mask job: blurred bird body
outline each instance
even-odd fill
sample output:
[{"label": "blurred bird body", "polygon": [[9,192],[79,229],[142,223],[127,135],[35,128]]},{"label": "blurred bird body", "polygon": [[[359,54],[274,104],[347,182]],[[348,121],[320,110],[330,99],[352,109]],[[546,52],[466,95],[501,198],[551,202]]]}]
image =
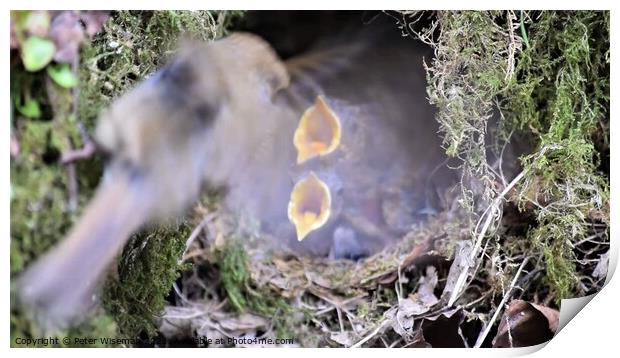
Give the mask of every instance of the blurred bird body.
[{"label": "blurred bird body", "polygon": [[[81,219],[61,243],[27,270],[19,279],[18,288],[22,301],[39,308],[50,326],[61,326],[72,321],[92,303],[94,290],[104,272],[131,234],[149,222],[176,215],[195,201],[204,183],[228,188],[226,202],[231,209],[246,212],[261,220],[266,229],[285,234],[282,242],[301,252],[355,258],[377,251],[397,238],[425,205],[416,205],[426,196],[429,174],[443,160],[430,107],[426,101],[422,54],[413,42],[408,46],[359,42],[345,47],[342,51],[325,51],[283,63],[265,42],[253,35],[237,34],[211,43],[186,45],[167,66],[118,100],[101,116],[96,133],[97,143],[112,156],[104,179]],[[300,242],[294,226],[290,221],[291,194],[298,181],[314,172],[330,191],[329,206],[319,206],[319,211],[329,209],[327,217]],[[326,154],[301,160],[293,138],[304,114],[317,100],[317,95],[324,99],[328,110],[338,117],[338,130],[335,126],[326,133],[342,132],[335,146],[310,140],[312,150]],[[306,220],[318,219],[322,211],[316,217],[306,216]],[[402,211],[403,204],[412,207]]]}]

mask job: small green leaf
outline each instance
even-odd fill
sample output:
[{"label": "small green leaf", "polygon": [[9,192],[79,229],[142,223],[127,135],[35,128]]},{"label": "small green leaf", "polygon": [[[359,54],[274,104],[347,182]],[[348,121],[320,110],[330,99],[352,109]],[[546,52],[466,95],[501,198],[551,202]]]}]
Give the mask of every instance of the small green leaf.
[{"label": "small green leaf", "polygon": [[53,42],[47,39],[36,36],[30,36],[22,45],[22,60],[26,70],[33,72],[43,69],[53,58],[55,51],[55,46]]},{"label": "small green leaf", "polygon": [[47,67],[47,72],[50,77],[60,86],[64,88],[71,88],[76,86],[78,82],[77,78],[70,68],[68,64],[60,64],[58,65],[51,65]]},{"label": "small green leaf", "polygon": [[39,104],[36,100],[32,99],[27,99],[23,105],[17,105],[16,107],[20,113],[26,117],[31,118],[38,118],[41,116],[41,112]]}]

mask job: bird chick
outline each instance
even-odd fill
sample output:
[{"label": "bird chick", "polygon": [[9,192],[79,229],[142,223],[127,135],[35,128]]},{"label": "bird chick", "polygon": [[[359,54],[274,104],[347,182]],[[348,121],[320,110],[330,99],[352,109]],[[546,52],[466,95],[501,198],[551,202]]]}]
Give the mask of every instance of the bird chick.
[{"label": "bird chick", "polygon": [[330,216],[332,202],[330,188],[312,172],[309,176],[297,182],[292,191],[288,207],[288,217],[295,226],[298,240],[301,241],[312,231],[322,227],[328,220]]},{"label": "bird chick", "polygon": [[[303,109],[294,139],[297,156],[297,171],[304,173],[312,171],[328,186],[333,203],[339,203],[339,209],[329,208],[329,220],[315,220],[322,215],[313,215],[314,222],[293,217],[291,221],[297,228],[297,240],[289,244],[296,249],[307,252],[327,254],[335,258],[356,258],[373,253],[395,242],[436,208],[434,190],[446,190],[456,181],[456,175],[445,166],[445,157],[437,135],[438,127],[433,117],[434,111],[425,98],[425,82],[422,57],[428,53],[411,41],[395,39],[379,43],[374,36],[369,36],[362,46],[344,46],[352,51],[336,51],[318,48],[301,58],[287,62],[291,78],[290,94]],[[324,191],[307,191],[300,195],[291,195],[291,206],[300,207],[324,200]],[[324,60],[320,55],[328,53],[330,59]],[[333,190],[331,183],[338,183],[338,190]]]},{"label": "bird chick", "polygon": [[323,97],[319,95],[313,105],[304,112],[295,132],[293,141],[297,150],[297,164],[301,164],[312,158],[319,156],[325,156],[333,152],[340,145],[341,137],[341,123],[338,117],[328,105]]}]

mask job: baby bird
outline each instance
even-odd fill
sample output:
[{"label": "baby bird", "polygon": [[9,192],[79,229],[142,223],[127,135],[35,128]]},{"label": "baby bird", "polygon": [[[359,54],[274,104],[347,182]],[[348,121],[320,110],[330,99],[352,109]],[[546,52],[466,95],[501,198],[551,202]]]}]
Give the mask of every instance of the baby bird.
[{"label": "baby bird", "polygon": [[[339,258],[359,258],[376,252],[398,240],[418,222],[440,209],[441,204],[436,193],[449,188],[456,180],[456,174],[447,168],[437,132],[438,126],[434,119],[434,112],[425,97],[426,84],[422,60],[429,52],[410,40],[388,37],[388,41],[378,41],[370,35],[365,41],[348,43],[345,51],[319,49],[304,57],[286,63],[292,80],[289,89],[283,93],[304,110],[294,136],[297,157],[294,176],[300,185],[294,189],[289,206],[289,219],[295,226],[297,240],[289,240],[289,245],[297,250]],[[322,207],[328,207],[328,215],[323,212]],[[329,53],[328,59],[319,55]]]}]

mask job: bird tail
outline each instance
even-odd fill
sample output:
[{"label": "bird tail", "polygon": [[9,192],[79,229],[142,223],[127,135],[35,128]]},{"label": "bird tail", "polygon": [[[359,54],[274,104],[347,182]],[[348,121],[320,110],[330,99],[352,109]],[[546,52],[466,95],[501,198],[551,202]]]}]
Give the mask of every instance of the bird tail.
[{"label": "bird tail", "polygon": [[96,300],[95,291],[100,280],[108,266],[119,252],[131,234],[141,226],[149,216],[149,201],[143,186],[128,178],[101,185],[79,221],[72,229],[66,238],[48,253],[39,259],[18,278],[16,288],[18,301],[25,309],[33,311],[35,320],[46,331],[65,328],[74,323],[93,307]]}]

